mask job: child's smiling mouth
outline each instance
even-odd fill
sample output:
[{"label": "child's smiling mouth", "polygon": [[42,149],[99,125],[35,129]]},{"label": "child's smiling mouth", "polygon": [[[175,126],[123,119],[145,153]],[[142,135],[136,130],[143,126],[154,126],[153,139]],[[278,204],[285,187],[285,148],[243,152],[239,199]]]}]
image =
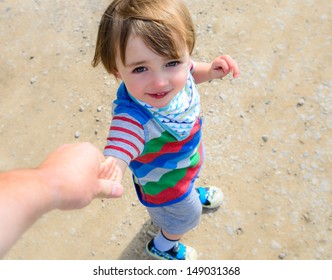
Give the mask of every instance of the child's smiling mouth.
[{"label": "child's smiling mouth", "polygon": [[169,91],[165,91],[165,92],[149,93],[147,94],[151,97],[157,99],[161,99],[165,97],[167,94],[168,96]]}]

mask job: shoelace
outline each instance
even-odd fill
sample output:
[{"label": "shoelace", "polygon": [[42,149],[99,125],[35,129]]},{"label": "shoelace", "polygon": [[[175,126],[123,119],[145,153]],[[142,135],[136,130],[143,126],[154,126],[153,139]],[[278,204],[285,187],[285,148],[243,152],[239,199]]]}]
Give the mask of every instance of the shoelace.
[{"label": "shoelace", "polygon": [[179,259],[185,259],[186,248],[185,247],[182,243],[178,242],[177,242],[171,250],[175,253],[176,253],[176,258]]}]

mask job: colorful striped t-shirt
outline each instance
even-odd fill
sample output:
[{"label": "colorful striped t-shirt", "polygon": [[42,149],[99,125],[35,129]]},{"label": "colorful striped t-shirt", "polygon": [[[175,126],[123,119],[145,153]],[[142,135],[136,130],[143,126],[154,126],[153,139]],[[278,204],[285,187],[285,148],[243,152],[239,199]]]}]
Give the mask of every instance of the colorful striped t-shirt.
[{"label": "colorful striped t-shirt", "polygon": [[197,119],[188,137],[180,141],[163,128],[147,109],[132,100],[123,82],[117,91],[117,98],[114,102],[113,117],[112,122],[104,151],[104,156],[112,156],[124,160],[132,171],[137,193],[140,200],[143,204],[150,207],[170,205],[182,200],[188,195],[199,172],[203,158],[203,149],[201,141],[201,118]]}]

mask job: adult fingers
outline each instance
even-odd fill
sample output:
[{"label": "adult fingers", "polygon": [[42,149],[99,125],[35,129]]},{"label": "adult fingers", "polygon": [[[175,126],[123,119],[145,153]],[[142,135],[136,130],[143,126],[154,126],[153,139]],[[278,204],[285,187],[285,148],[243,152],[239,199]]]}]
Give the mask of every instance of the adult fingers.
[{"label": "adult fingers", "polygon": [[98,197],[105,198],[116,198],[121,197],[124,191],[124,189],[122,185],[116,182],[109,180],[103,179],[99,179],[99,188],[100,186]]}]

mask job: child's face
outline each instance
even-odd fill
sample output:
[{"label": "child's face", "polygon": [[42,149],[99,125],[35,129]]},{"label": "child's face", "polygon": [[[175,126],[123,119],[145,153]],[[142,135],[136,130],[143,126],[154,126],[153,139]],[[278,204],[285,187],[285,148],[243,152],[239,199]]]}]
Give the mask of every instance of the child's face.
[{"label": "child's face", "polygon": [[158,55],[149,49],[140,37],[131,35],[129,38],[125,54],[126,60],[126,65],[123,65],[119,55],[116,60],[118,74],[117,76],[122,79],[131,95],[135,98],[148,104],[156,108],[161,108],[166,106],[185,86],[188,76],[188,69],[191,59],[188,51],[184,45],[183,55],[178,59],[170,59]]}]

